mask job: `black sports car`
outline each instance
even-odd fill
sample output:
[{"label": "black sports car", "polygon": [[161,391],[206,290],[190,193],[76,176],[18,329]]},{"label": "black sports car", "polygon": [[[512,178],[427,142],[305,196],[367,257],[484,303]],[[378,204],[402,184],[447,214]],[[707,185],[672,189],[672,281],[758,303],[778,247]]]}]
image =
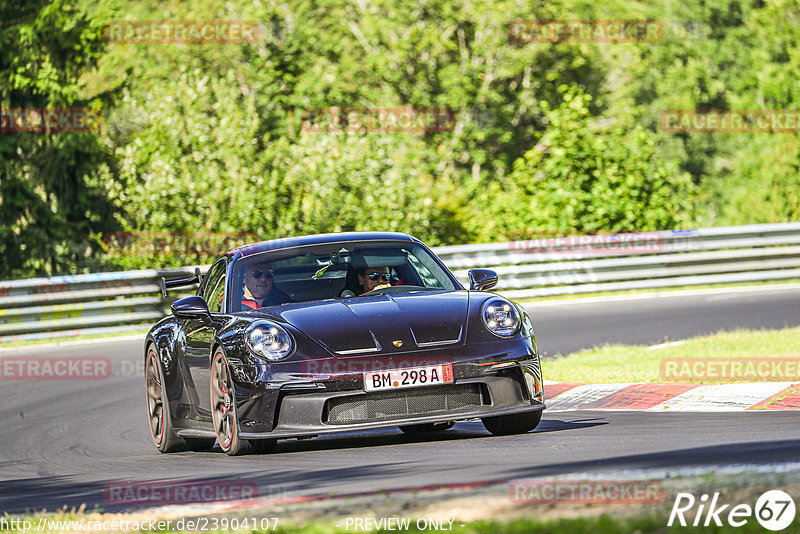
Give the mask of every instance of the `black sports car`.
[{"label": "black sports car", "polygon": [[478,418],[493,435],[527,432],[538,426],[544,406],[541,370],[531,320],[519,305],[487,291],[498,282],[493,270],[471,269],[469,291],[421,241],[401,233],[356,233],[318,235],[268,241],[229,250],[216,260],[205,275],[161,282],[163,296],[171,288],[200,284],[196,294],[172,303],[172,315],[160,320],[148,333],[145,344],[146,389],[151,433],[159,451],[212,448],[216,440],[228,455],[271,450],[277,439],[381,427],[396,426],[409,433],[449,429],[455,421]]}]

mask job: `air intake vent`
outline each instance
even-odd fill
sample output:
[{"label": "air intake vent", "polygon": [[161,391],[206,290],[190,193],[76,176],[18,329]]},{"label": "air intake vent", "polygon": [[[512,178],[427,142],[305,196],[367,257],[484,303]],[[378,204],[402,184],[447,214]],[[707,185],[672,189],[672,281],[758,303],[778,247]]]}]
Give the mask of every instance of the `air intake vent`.
[{"label": "air intake vent", "polygon": [[458,385],[426,387],[333,398],[327,402],[327,424],[348,424],[389,420],[402,417],[454,413],[467,411],[487,404],[480,384],[462,384]]}]

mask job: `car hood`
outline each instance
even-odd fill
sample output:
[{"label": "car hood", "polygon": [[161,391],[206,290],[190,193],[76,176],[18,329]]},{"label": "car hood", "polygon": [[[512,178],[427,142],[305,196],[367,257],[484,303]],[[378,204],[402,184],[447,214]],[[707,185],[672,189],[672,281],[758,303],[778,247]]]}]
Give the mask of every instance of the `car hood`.
[{"label": "car hood", "polygon": [[321,344],[336,356],[365,355],[380,353],[397,353],[448,345],[463,344],[465,340],[469,293],[464,291],[433,293],[427,291],[411,294],[389,294],[312,303],[299,307],[294,306],[277,312],[283,319]]}]

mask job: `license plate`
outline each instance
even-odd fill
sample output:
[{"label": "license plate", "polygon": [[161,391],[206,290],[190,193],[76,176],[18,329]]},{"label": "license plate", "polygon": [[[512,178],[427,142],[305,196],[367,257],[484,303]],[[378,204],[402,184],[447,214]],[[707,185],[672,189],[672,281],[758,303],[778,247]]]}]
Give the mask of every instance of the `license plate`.
[{"label": "license plate", "polygon": [[380,371],[364,372],[364,379],[365,391],[387,390],[423,386],[437,384],[453,383],[453,373],[451,364],[428,366]]}]

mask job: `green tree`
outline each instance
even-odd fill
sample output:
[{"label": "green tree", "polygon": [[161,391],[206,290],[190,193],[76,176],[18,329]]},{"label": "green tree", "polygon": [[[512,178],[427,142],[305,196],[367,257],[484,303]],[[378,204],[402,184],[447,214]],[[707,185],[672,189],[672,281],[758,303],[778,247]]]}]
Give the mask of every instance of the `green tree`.
[{"label": "green tree", "polygon": [[[98,170],[109,163],[109,152],[99,140],[97,132],[30,131],[0,131],[0,278],[72,273],[91,264],[92,247],[89,235],[110,228],[114,209],[100,180]],[[69,0],[30,0],[25,2],[3,2],[0,7],[0,107],[4,110],[90,108],[100,111],[100,99],[88,100],[80,96],[79,76],[94,64],[103,49],[101,28]]]},{"label": "green tree", "polygon": [[488,224],[482,227],[484,239],[520,239],[544,233],[585,233],[642,231],[685,227],[691,223],[694,191],[689,175],[677,173],[674,165],[667,165],[656,158],[654,139],[641,127],[594,121],[589,111],[590,96],[573,87],[562,86],[563,102],[556,109],[542,102],[542,109],[549,123],[537,144],[518,160],[504,187],[497,186],[487,192]]},{"label": "green tree", "polygon": [[668,110],[770,110],[797,109],[800,96],[797,74],[800,64],[800,6],[793,0],[725,0],[718,2],[670,2],[654,5],[649,14],[665,23],[665,38],[658,46],[639,47],[634,65],[622,76],[620,92],[630,98],[617,100],[620,104],[609,114],[617,116],[625,114],[625,106],[636,111],[641,124],[656,135],[658,154],[662,159],[680,161],[680,170],[688,172],[699,189],[696,223],[707,226],[798,220],[796,200],[800,195],[800,177],[797,171],[798,134],[738,133],[687,133],[667,134],[659,131],[658,123],[661,112]]},{"label": "green tree", "polygon": [[[167,252],[154,257],[98,257],[86,240],[98,230],[120,227],[129,231],[235,233],[252,232],[263,238],[342,229],[400,229],[435,244],[506,239],[534,232],[605,232],[798,219],[798,135],[670,133],[660,130],[659,114],[670,109],[796,109],[798,96],[798,6],[791,0],[673,0],[663,3],[615,0],[600,4],[580,0],[479,2],[475,0],[414,2],[329,0],[298,2],[108,0],[42,1],[4,8],[2,59],[3,107],[88,106],[115,94],[101,137],[108,153],[93,134],[3,134],[2,227],[6,264],[26,265],[27,272],[68,272],[101,260],[108,268],[153,266],[206,261],[210,258]],[[261,38],[256,43],[224,45],[114,44],[102,49],[100,21],[127,20],[258,20]],[[664,39],[654,43],[520,43],[509,40],[509,22],[516,20],[655,19],[664,25]],[[309,110],[332,107],[366,109],[404,107],[453,110],[456,119],[453,131],[320,133],[302,131],[302,120]]]},{"label": "green tree", "polygon": [[[114,148],[125,184],[115,195],[115,201],[126,209],[120,223],[129,231],[255,232],[264,238],[337,229],[388,228],[408,231],[431,243],[460,243],[475,238],[464,228],[477,192],[509,171],[513,162],[533,141],[545,121],[537,102],[557,98],[555,80],[581,81],[596,90],[602,81],[603,65],[596,50],[569,46],[512,46],[508,39],[509,18],[550,18],[558,12],[556,6],[520,6],[508,1],[493,6],[472,2],[457,5],[439,0],[420,6],[385,1],[367,5],[334,0],[313,3],[263,4],[245,9],[242,4],[165,5],[159,15],[165,19],[251,19],[277,22],[281,31],[252,44],[217,46],[114,44],[101,63],[99,78],[107,83],[126,71],[128,87],[108,122],[108,143]],[[368,109],[405,107],[452,110],[457,120],[451,132],[302,133],[301,120],[308,110],[332,107]],[[150,18],[151,4],[143,1],[137,4],[119,3],[109,18]],[[187,258],[163,258],[171,264],[198,260]],[[125,260],[120,266],[144,265]],[[374,200],[372,190],[377,187],[382,191]]]}]

